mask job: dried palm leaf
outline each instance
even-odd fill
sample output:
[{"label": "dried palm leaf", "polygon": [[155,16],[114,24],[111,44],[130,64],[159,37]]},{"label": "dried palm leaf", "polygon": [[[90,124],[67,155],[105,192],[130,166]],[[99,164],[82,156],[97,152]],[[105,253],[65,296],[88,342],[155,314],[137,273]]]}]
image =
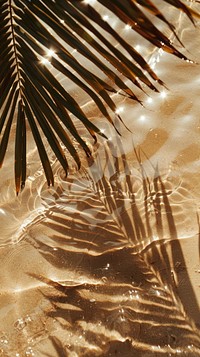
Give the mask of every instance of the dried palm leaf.
[{"label": "dried palm leaf", "polygon": [[[70,137],[71,134],[83,148],[87,155],[92,155],[89,148],[78,132],[73,122],[72,115],[79,119],[96,141],[96,134],[106,137],[83,111],[80,105],[58,80],[56,74],[62,74],[64,78],[74,82],[77,86],[87,93],[103,115],[114,126],[111,112],[116,112],[116,106],[110,94],[118,92],[139,102],[141,102],[126,83],[126,78],[143,91],[142,83],[151,89],[157,91],[156,85],[152,81],[164,85],[142,56],[113,29],[90,4],[79,0],[70,1],[66,0],[49,1],[35,0],[0,0],[0,62],[1,66],[0,81],[0,166],[2,166],[9,141],[10,131],[16,124],[15,145],[15,181],[17,195],[24,186],[26,179],[26,131],[29,126],[37,147],[47,180],[48,185],[53,185],[54,181],[51,165],[41,135],[42,130],[52,149],[67,174],[68,170],[68,163],[61,144],[62,142],[80,168],[80,159]],[[97,0],[103,7],[110,10],[120,19],[154,45],[183,59],[187,58],[172,45],[171,41],[153,24],[142,9],[147,10],[166,24],[178,39],[178,37],[173,26],[155,5],[153,1],[147,0]],[[199,15],[183,2],[178,0],[166,0],[169,4],[184,12],[194,24],[194,17]],[[77,50],[83,58],[95,66],[100,74],[96,75],[77,60],[71,51],[71,48]],[[53,48],[50,67],[42,63],[42,59],[46,59],[47,50]],[[114,46],[107,35],[116,40],[126,51],[128,56]],[[104,31],[104,35],[96,28],[96,24]],[[106,76],[106,81],[101,78],[101,72]]]}]

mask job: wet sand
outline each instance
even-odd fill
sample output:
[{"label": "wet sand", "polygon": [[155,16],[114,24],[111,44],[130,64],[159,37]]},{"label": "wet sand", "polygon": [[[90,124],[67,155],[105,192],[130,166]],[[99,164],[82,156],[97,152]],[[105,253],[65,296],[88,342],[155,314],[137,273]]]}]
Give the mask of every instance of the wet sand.
[{"label": "wet sand", "polygon": [[[82,102],[84,109],[111,139],[107,142],[101,139],[93,148],[94,161],[83,158],[82,168],[78,173],[73,166],[67,179],[51,154],[55,175],[55,187],[48,189],[32,139],[29,140],[28,166],[29,175],[25,190],[17,197],[15,196],[13,172],[13,147],[9,147],[5,164],[1,170],[0,205],[1,230],[0,249],[1,268],[0,273],[0,356],[40,356],[142,356],[200,356],[199,311],[200,300],[199,287],[200,268],[199,259],[199,165],[200,140],[199,99],[200,74],[198,65],[184,62],[160,51],[156,51],[150,46],[140,47],[169,89],[147,96],[139,94],[145,107],[115,95],[114,99],[118,104],[124,121],[131,133],[121,124],[122,138],[118,137],[108,123],[94,111],[94,106],[83,97]],[[194,28],[181,16],[180,30],[181,38],[186,47],[185,54],[195,61],[199,61],[200,35],[199,27]],[[128,40],[132,41],[132,34],[124,33]]]}]

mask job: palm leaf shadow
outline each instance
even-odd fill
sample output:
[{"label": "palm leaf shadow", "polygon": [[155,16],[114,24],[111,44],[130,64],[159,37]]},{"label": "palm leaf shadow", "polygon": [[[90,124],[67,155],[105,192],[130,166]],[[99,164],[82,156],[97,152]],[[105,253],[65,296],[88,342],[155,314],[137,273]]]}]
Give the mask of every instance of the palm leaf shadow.
[{"label": "palm leaf shadow", "polygon": [[[81,356],[114,356],[116,351],[124,351],[124,355],[153,356],[152,346],[155,346],[157,356],[164,356],[178,349],[184,356],[187,349],[188,356],[199,356],[200,338],[197,329],[185,311],[186,303],[183,296],[179,297],[171,273],[178,261],[185,267],[185,261],[178,238],[174,218],[167,191],[157,168],[151,189],[149,180],[143,169],[140,149],[135,151],[135,156],[141,169],[143,197],[143,212],[136,198],[136,193],[133,188],[134,178],[119,137],[116,144],[121,153],[120,158],[113,158],[109,147],[105,150],[106,164],[109,173],[105,174],[105,168],[101,160],[95,163],[97,170],[92,167],[74,177],[68,178],[63,184],[64,189],[58,190],[56,203],[46,213],[46,219],[40,224],[46,239],[34,237],[30,241],[51,264],[66,271],[66,281],[54,281],[49,277],[29,274],[52,288],[42,293],[52,303],[52,309],[46,313],[60,322],[64,335],[63,339],[52,333],[51,338],[58,355],[75,351]],[[164,224],[161,212],[163,209],[169,228],[171,238],[177,242],[171,261],[164,242]],[[152,217],[149,213],[148,202],[151,198],[156,226],[152,228]],[[198,305],[186,271],[192,304]],[[98,180],[93,172],[103,173]],[[159,238],[154,240],[154,228]],[[81,342],[77,344],[72,341],[78,340],[81,335]],[[159,261],[159,269],[152,262]],[[76,272],[76,278],[71,279],[72,273]],[[69,334],[74,338],[70,340]]]},{"label": "palm leaf shadow", "polygon": [[[186,266],[186,264],[182,249],[178,236],[175,221],[169,199],[169,195],[167,191],[160,175],[158,167],[154,168],[155,172],[152,189],[148,178],[146,175],[142,163],[140,148],[138,152],[134,149],[137,160],[140,166],[142,178],[144,196],[145,218],[145,225],[143,222],[140,212],[134,199],[134,193],[132,189],[131,177],[130,172],[132,171],[128,168],[128,162],[124,153],[123,147],[121,144],[121,140],[119,138],[117,145],[121,153],[121,157],[124,171],[129,173],[126,176],[126,183],[128,191],[132,196],[131,215],[126,213],[126,215],[133,217],[133,225],[131,228],[130,218],[124,220],[124,224],[126,231],[126,236],[131,234],[131,238],[135,246],[145,238],[150,239],[150,248],[148,246],[143,250],[143,254],[148,251],[152,261],[160,262],[162,269],[166,272],[159,276],[165,285],[166,282],[176,290],[182,283],[181,276],[177,273],[184,269],[184,276],[185,284],[190,292],[190,297],[189,300],[186,294],[181,294],[180,299],[186,311],[190,311],[192,306],[193,316],[199,315],[199,306]],[[168,225],[170,238],[174,241],[170,248],[171,263],[165,244],[163,245],[164,233],[163,212]],[[151,227],[151,219],[148,210],[148,197],[149,197],[154,210],[155,223],[157,234],[157,244],[154,240],[154,234]],[[117,172],[120,172],[118,160],[117,160],[115,167]],[[158,275],[158,270],[154,272]],[[176,280],[175,282],[174,275],[176,275]]]},{"label": "palm leaf shadow", "polygon": [[[187,270],[186,263],[179,238],[177,232],[176,226],[171,205],[170,204],[168,195],[159,173],[158,172],[154,180],[156,189],[160,186],[162,197],[162,202],[163,202],[170,234],[170,239],[173,239],[173,244],[170,245],[170,252],[167,252],[167,248],[166,245],[161,243],[160,245],[152,244],[150,251],[151,261],[162,260],[162,266],[164,270],[160,276],[164,284],[166,282],[170,283],[178,294],[178,288],[181,286],[182,282],[181,274],[179,274],[180,270],[184,271],[184,277],[185,283],[190,294],[189,300],[187,294],[178,295],[186,311],[190,311],[192,306],[192,316],[195,317],[199,314],[199,307],[197,299]],[[155,207],[157,220],[157,227],[158,237],[162,242],[162,221],[161,214],[158,213],[162,211],[160,197],[156,195],[155,202]],[[170,261],[169,254],[171,258],[171,263]]]}]

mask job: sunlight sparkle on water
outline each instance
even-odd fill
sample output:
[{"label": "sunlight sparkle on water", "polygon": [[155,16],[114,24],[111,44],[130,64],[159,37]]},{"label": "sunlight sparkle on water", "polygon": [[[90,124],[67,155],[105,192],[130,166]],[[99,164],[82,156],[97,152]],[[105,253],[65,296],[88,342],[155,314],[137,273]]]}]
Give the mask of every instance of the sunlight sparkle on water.
[{"label": "sunlight sparkle on water", "polygon": [[96,3],[96,0],[83,0],[83,3],[87,4],[92,5]]},{"label": "sunlight sparkle on water", "polygon": [[50,57],[54,56],[55,54],[55,52],[51,49],[50,48],[47,52],[47,56]]},{"label": "sunlight sparkle on water", "polygon": [[115,112],[117,114],[119,114],[123,112],[124,111],[124,107],[121,106],[117,108]]},{"label": "sunlight sparkle on water", "polygon": [[48,64],[50,64],[50,61],[46,58],[42,58],[41,63],[45,65]]},{"label": "sunlight sparkle on water", "polygon": [[109,17],[108,15],[104,15],[103,18],[104,21],[106,21],[110,18]]},{"label": "sunlight sparkle on water", "polygon": [[145,115],[141,115],[139,119],[141,121],[145,121],[146,120],[146,116]]},{"label": "sunlight sparkle on water", "polygon": [[163,91],[160,93],[160,97],[164,99],[165,97],[166,99],[167,93],[164,91]]},{"label": "sunlight sparkle on water", "polygon": [[101,128],[100,131],[101,133],[105,133],[105,129]]},{"label": "sunlight sparkle on water", "polygon": [[149,104],[153,102],[153,100],[150,96],[147,100],[147,104],[148,102]]},{"label": "sunlight sparkle on water", "polygon": [[135,47],[136,51],[140,51],[141,47],[140,45],[136,45]]}]

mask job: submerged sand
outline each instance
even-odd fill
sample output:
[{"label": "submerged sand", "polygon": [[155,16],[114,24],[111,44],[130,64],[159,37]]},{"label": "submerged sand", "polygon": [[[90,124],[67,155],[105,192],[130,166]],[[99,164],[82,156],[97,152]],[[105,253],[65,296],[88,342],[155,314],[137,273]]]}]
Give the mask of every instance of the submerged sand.
[{"label": "submerged sand", "polygon": [[[82,101],[83,107],[108,136],[110,141],[101,140],[93,148],[94,161],[83,158],[82,168],[78,173],[73,166],[67,179],[52,155],[52,161],[56,179],[54,188],[48,188],[31,136],[29,141],[28,164],[29,175],[25,190],[16,198],[14,189],[12,145],[10,146],[4,167],[0,172],[1,183],[0,192],[0,217],[1,221],[0,254],[1,267],[0,272],[0,356],[40,356],[142,356],[200,356],[199,311],[200,300],[199,287],[200,272],[199,255],[199,200],[200,196],[199,155],[200,144],[199,95],[200,76],[198,65],[184,62],[149,46],[140,47],[169,89],[148,96],[142,95],[144,107],[118,96],[113,97],[119,106],[125,123],[131,131],[120,125],[121,137],[94,111],[94,106],[83,97]],[[199,61],[200,35],[199,28],[193,28],[184,17],[177,21],[182,40],[186,47],[185,54],[195,61]],[[133,36],[124,32],[125,37],[131,42]],[[122,24],[116,24],[123,32]]]}]

